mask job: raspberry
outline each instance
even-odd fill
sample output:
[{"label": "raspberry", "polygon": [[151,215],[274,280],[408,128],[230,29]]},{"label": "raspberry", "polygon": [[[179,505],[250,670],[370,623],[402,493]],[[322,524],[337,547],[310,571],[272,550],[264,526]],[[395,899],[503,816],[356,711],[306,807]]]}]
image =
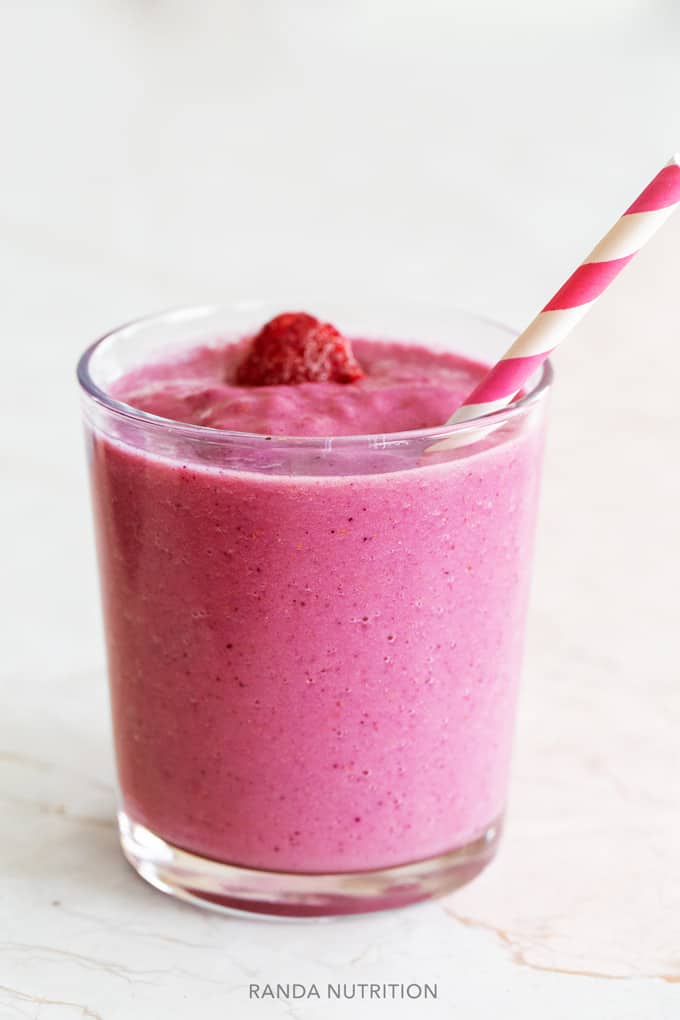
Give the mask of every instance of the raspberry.
[{"label": "raspberry", "polygon": [[294,384],[304,382],[329,382],[348,383],[361,378],[364,374],[351,349],[350,343],[331,324],[321,322],[309,314],[301,313],[282,313],[268,322],[253,339],[246,355],[237,368],[235,382],[247,386]]}]

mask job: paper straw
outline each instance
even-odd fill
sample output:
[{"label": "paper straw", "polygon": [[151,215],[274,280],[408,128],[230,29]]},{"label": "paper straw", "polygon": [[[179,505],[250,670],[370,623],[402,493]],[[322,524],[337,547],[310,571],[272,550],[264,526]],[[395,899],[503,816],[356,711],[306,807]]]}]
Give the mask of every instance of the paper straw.
[{"label": "paper straw", "polygon": [[574,272],[457,410],[446,424],[458,423],[496,411],[508,405],[540,365],[572,330],[621,271],[643,247],[680,203],[680,153],[677,153],[654,178],[585,260]]}]

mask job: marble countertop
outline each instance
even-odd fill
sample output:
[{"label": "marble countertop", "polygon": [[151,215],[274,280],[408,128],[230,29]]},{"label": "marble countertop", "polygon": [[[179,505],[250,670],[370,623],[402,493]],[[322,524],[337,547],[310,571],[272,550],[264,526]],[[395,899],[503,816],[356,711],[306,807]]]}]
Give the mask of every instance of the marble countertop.
[{"label": "marble countertop", "polygon": [[[668,225],[585,321],[558,357],[508,824],[499,857],[483,877],[448,899],[394,913],[321,924],[228,919],[173,902],[140,882],[121,858],[113,818],[113,769],[97,590],[73,365],[88,340],[119,321],[166,305],[221,298],[316,292],[411,294],[450,300],[522,324],[677,144],[679,11],[671,5],[578,0],[549,20],[537,2],[520,3],[512,24],[499,0],[480,5],[400,2],[217,4],[110,0],[97,5],[70,0],[63,4],[8,4],[0,14],[0,74],[6,77],[0,200],[0,276],[3,286],[2,568],[0,1020],[164,1020],[289,1017],[298,1020],[359,1016],[581,1020],[670,1020],[680,1015],[680,792],[678,785],[677,587],[680,423],[677,410],[679,217]],[[250,983],[437,982],[439,998],[425,1002],[252,1001]]]}]

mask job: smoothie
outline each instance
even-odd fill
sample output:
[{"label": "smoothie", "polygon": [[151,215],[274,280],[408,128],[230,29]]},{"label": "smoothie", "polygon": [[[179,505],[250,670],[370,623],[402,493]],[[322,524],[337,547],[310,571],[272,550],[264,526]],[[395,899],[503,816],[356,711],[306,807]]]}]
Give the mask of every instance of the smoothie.
[{"label": "smoothie", "polygon": [[411,446],[396,442],[387,457],[379,439],[334,455],[333,444],[313,444],[294,470],[278,453],[280,438],[377,435],[440,426],[479,380],[485,366],[452,353],[436,353],[418,344],[356,339],[351,346],[361,372],[350,380],[244,385],[237,378],[251,339],[213,340],[130,371],[111,386],[112,397],[149,415],[206,428],[272,436],[259,467],[180,444],[161,449],[131,433],[92,428],[90,453],[111,682],[114,731],[122,805],[128,816],[171,844],[206,858],[250,868],[310,874],[381,869],[442,854],[475,840],[501,817],[505,803],[541,458],[542,418],[510,422],[475,444],[437,457],[414,457]]}]

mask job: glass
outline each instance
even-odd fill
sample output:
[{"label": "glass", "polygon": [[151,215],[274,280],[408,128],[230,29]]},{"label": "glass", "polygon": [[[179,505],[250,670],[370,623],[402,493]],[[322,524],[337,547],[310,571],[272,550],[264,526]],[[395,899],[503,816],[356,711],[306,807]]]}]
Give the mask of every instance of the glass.
[{"label": "glass", "polygon": [[[374,436],[311,438],[270,437],[181,424],[135,410],[110,396],[110,385],[131,369],[182,347],[242,338],[282,309],[280,305],[254,303],[184,309],[133,322],[103,337],[85,352],[79,364],[100,569],[120,802],[119,821],[123,851],[138,873],[157,888],[197,904],[276,915],[321,916],[396,907],[448,892],[473,878],[493,857],[501,830],[512,742],[551,367],[542,366],[522,397],[502,411],[458,425]],[[499,325],[447,308],[424,304],[352,305],[316,301],[312,311],[336,324],[348,336],[409,341],[491,362],[508,347],[512,334]]]}]

